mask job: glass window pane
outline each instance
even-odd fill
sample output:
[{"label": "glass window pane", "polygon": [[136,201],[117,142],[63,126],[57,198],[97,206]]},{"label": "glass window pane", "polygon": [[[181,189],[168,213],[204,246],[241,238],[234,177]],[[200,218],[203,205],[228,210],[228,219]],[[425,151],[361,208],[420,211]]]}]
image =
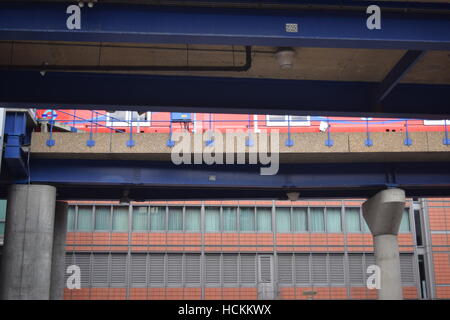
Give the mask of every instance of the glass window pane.
[{"label": "glass window pane", "polygon": [[349,232],[359,232],[361,231],[360,220],[360,208],[345,208],[345,215],[346,231]]},{"label": "glass window pane", "polygon": [[198,207],[187,207],[186,210],[186,218],[185,216],[186,222],[185,221],[186,226],[186,231],[200,231],[200,208]]},{"label": "glass window pane", "polygon": [[127,232],[128,230],[128,212],[129,208],[127,207],[114,207],[113,210],[113,231],[123,232]]},{"label": "glass window pane", "polygon": [[292,219],[293,223],[293,230],[294,232],[298,232],[307,231],[307,208],[295,207],[293,209],[293,215]]},{"label": "glass window pane", "polygon": [[163,231],[166,229],[165,222],[166,207],[150,207],[150,230],[153,231]]},{"label": "glass window pane", "polygon": [[182,208],[180,207],[169,207],[168,226],[168,230],[171,231],[182,231],[183,229],[183,219]]},{"label": "glass window pane", "polygon": [[325,232],[324,219],[324,208],[310,208],[311,227],[311,231],[321,232]]},{"label": "glass window pane", "polygon": [[257,208],[257,229],[258,231],[267,232],[271,232],[272,230],[272,219],[271,208]]},{"label": "glass window pane", "polygon": [[290,217],[290,208],[277,208],[275,209],[277,232],[290,232],[291,230]]},{"label": "glass window pane", "polygon": [[144,206],[133,206],[132,219],[132,230],[135,231],[147,231],[148,229],[148,218],[147,211],[148,207]]},{"label": "glass window pane", "polygon": [[67,229],[70,233],[70,231],[74,231],[75,227],[75,207],[73,206],[69,206],[68,211],[67,225]]},{"label": "glass window pane", "polygon": [[5,227],[5,222],[0,222],[0,235],[4,235]]},{"label": "glass window pane", "polygon": [[220,230],[220,208],[218,207],[205,207],[205,231],[208,232],[219,232]]},{"label": "glass window pane", "polygon": [[6,215],[7,201],[5,200],[0,200],[0,221],[5,221],[6,217]]},{"label": "glass window pane", "polygon": [[95,209],[95,230],[110,230],[110,207],[106,206],[96,206]]},{"label": "glass window pane", "polygon": [[366,233],[370,232],[370,230],[365,219],[364,218],[363,216],[362,218],[363,232],[367,232]]},{"label": "glass window pane", "polygon": [[223,231],[237,231],[237,208],[235,207],[223,207]]},{"label": "glass window pane", "polygon": [[93,228],[92,223],[92,206],[80,206],[79,208],[78,206],[78,211],[77,230],[80,231],[92,231]]},{"label": "glass window pane", "polygon": [[240,226],[240,231],[255,231],[255,221],[254,208],[250,207],[241,207],[240,210],[240,220],[239,218]]},{"label": "glass window pane", "polygon": [[327,215],[327,228],[328,232],[341,232],[342,228],[341,227],[341,209],[339,208],[328,208],[326,209]]},{"label": "glass window pane", "polygon": [[410,228],[409,213],[409,208],[405,208],[403,213],[401,222],[399,230],[401,232],[410,232]]}]

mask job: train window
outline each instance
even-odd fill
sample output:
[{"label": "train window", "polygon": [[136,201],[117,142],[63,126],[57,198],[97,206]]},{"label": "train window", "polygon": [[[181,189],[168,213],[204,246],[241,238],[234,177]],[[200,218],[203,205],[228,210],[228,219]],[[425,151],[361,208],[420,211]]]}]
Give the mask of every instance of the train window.
[{"label": "train window", "polygon": [[[444,125],[444,120],[424,120],[424,125]],[[446,120],[447,125],[450,125],[450,120]]]},{"label": "train window", "polygon": [[130,126],[130,122],[132,122],[133,126],[137,126],[139,123],[139,126],[150,126],[151,112],[145,112],[141,114],[135,111],[116,111],[112,112],[107,112],[107,126],[120,126],[124,127]]},{"label": "train window", "polygon": [[308,116],[298,116],[278,115],[267,115],[266,118],[266,125],[269,126],[288,126],[288,120],[290,120],[290,125],[293,126],[309,126],[310,124],[310,117]]}]

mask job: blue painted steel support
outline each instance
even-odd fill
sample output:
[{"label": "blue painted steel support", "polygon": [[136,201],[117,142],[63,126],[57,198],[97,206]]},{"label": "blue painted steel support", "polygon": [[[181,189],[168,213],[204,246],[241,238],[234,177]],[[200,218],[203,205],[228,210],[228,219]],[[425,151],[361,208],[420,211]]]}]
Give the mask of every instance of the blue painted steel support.
[{"label": "blue painted steel support", "polygon": [[369,125],[369,120],[370,119],[366,118],[366,135],[367,137],[365,141],[365,145],[369,147],[372,146],[373,146],[373,141],[370,136]]},{"label": "blue painted steel support", "polygon": [[22,147],[27,139],[28,132],[26,127],[27,119],[27,112],[6,112],[5,129],[4,131],[5,135],[5,144],[3,157],[8,171],[13,177],[28,177],[28,169],[26,163],[26,156],[22,149]]},{"label": "blue painted steel support", "polygon": [[[446,14],[398,12],[383,12],[382,30],[369,30],[366,26],[367,15],[364,7],[354,10],[270,10],[211,8],[184,8],[107,4],[103,4],[81,10],[81,30],[67,30],[66,23],[68,16],[66,12],[67,4],[54,3],[24,4],[1,3],[0,8],[0,40],[67,41],[157,43],[180,43],[203,44],[238,45],[367,48],[430,50],[450,50],[450,20]],[[290,27],[296,24],[297,28]]]},{"label": "blue painted steel support", "polygon": [[246,140],[246,146],[248,147],[252,147],[254,144],[254,142],[251,135],[251,119],[252,115],[249,114],[248,117],[248,136]]},{"label": "blue painted steel support", "polygon": [[330,122],[328,117],[327,120],[327,140],[325,142],[325,146],[332,147],[334,144],[334,142],[331,138],[331,127]]},{"label": "blue painted steel support", "polygon": [[447,122],[450,120],[444,120],[444,126],[445,136],[443,140],[443,144],[448,146],[449,144],[450,146],[450,142],[448,130],[448,126]]},{"label": "blue painted steel support", "polygon": [[92,120],[90,126],[89,138],[86,143],[86,144],[88,147],[92,147],[95,146],[95,140],[93,138],[93,128],[94,110],[92,110],[91,113],[91,118]]},{"label": "blue painted steel support", "polygon": [[405,136],[404,145],[409,146],[413,145],[412,144],[412,140],[409,135],[408,120],[405,120]]},{"label": "blue painted steel support", "polygon": [[209,141],[208,139],[205,143],[205,146],[213,146],[214,144],[214,138],[212,128],[213,130],[212,125],[213,121],[212,120],[212,113],[210,113],[209,116],[209,121],[208,119],[209,125]]},{"label": "blue painted steel support", "polygon": [[166,145],[169,147],[173,147],[175,145],[175,141],[172,140],[172,130],[173,124],[172,120],[170,120],[169,135],[169,139],[167,141]]},{"label": "blue painted steel support", "polygon": [[[229,197],[246,198],[281,198],[286,196],[286,190],[298,190],[302,197],[350,197],[354,196],[366,197],[387,186],[396,186],[406,190],[408,196],[417,196],[431,194],[450,195],[450,166],[448,162],[375,163],[343,163],[303,164],[280,164],[279,174],[272,176],[261,176],[259,165],[211,165],[175,165],[168,162],[162,163],[143,161],[37,159],[31,159],[31,183],[42,183],[56,185],[60,196],[68,199],[83,198],[90,199],[119,198],[125,186],[131,189],[131,198],[140,200],[161,198],[198,199],[203,197],[221,199]],[[28,183],[27,179],[14,179],[9,182],[20,183]],[[91,192],[93,187],[97,192]],[[212,175],[215,179],[211,180]]]},{"label": "blue painted steel support", "polygon": [[131,147],[130,148],[135,146],[135,141],[133,139],[133,126],[132,119],[130,119],[130,126],[129,139],[126,144],[127,147]]},{"label": "blue painted steel support", "polygon": [[[54,117],[51,117],[51,119],[49,121],[50,126],[49,131],[49,138],[46,142],[46,145],[50,147],[54,146],[55,144],[55,140],[53,138],[53,129],[55,121]],[[51,110],[51,114],[53,114],[53,110]]]},{"label": "blue painted steel support", "polygon": [[287,140],[285,141],[285,145],[288,147],[292,147],[294,145],[294,141],[291,138],[291,116],[289,116],[287,117],[288,125],[287,130],[288,128],[287,136]]},{"label": "blue painted steel support", "polygon": [[305,115],[317,114],[333,116],[363,116],[444,119],[449,116],[450,85],[432,85],[399,83],[383,102],[383,113],[378,113],[372,109],[372,96],[379,83],[364,82],[318,81],[244,78],[198,77],[146,75],[57,73],[48,72],[44,77],[35,72],[0,72],[0,102],[4,107],[15,108],[53,108],[55,104],[61,109],[103,109],[149,111],[176,111],[182,112]]}]

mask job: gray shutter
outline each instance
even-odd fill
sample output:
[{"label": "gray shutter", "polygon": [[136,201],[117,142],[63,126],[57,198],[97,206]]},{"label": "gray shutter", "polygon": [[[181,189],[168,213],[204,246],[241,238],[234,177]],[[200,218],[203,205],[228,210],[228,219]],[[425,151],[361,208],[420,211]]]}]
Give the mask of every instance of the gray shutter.
[{"label": "gray shutter", "polygon": [[105,253],[93,253],[92,258],[93,258],[92,267],[92,287],[97,288],[105,288],[109,287],[108,279],[109,277],[109,254]]},{"label": "gray shutter", "polygon": [[165,282],[164,280],[165,266],[165,255],[163,254],[150,254],[150,260],[149,283],[151,287],[163,287]]},{"label": "gray shutter", "polygon": [[292,258],[293,258],[292,254],[279,254],[277,255],[278,259],[278,283],[284,285],[292,285],[293,283],[293,271]]},{"label": "gray shutter", "polygon": [[363,275],[365,274],[363,269],[362,254],[348,254],[349,277],[349,283],[352,285],[362,285],[364,284]]},{"label": "gray shutter", "polygon": [[196,286],[200,286],[200,255],[198,254],[186,254],[185,257],[185,281],[186,285]]},{"label": "gray shutter", "polygon": [[240,281],[241,285],[250,285],[254,286],[256,283],[256,255],[254,254],[241,254],[240,257]]},{"label": "gray shutter", "polygon": [[415,286],[415,279],[414,270],[413,255],[411,254],[400,254],[400,262],[401,276],[401,280],[402,284]]},{"label": "gray shutter", "polygon": [[168,286],[177,287],[181,287],[183,286],[182,269],[182,255],[180,254],[169,254],[167,255],[168,259],[168,273],[167,282]]},{"label": "gray shutter", "polygon": [[205,284],[212,286],[220,286],[220,255],[218,254],[206,254],[205,257]]},{"label": "gray shutter", "polygon": [[296,254],[294,255],[295,265],[295,282],[297,286],[300,285],[309,285],[310,283],[310,272],[309,259],[310,255],[308,254]]},{"label": "gray shutter", "polygon": [[224,284],[237,286],[238,284],[238,255],[236,254],[223,254],[223,280]]},{"label": "gray shutter", "polygon": [[271,256],[261,255],[263,256],[259,256],[260,270],[259,268],[260,274],[260,281],[263,283],[268,283],[272,282],[271,265]]},{"label": "gray shutter", "polygon": [[313,254],[311,255],[312,259],[311,263],[312,273],[312,283],[315,285],[322,284],[326,284],[328,283],[327,278],[327,255],[325,254]]},{"label": "gray shutter", "polygon": [[81,288],[89,288],[90,286],[91,272],[91,254],[89,253],[79,253],[75,254],[74,264],[78,266],[80,268],[81,276]]},{"label": "gray shutter", "polygon": [[127,260],[127,254],[121,253],[112,253],[111,256],[111,280],[110,278],[111,287],[115,287],[116,288],[121,287],[125,287],[126,285]]},{"label": "gray shutter", "polygon": [[146,276],[147,272],[147,254],[137,253],[132,253],[131,256],[131,287],[141,288],[147,286]]},{"label": "gray shutter", "polygon": [[342,254],[331,254],[329,255],[330,279],[330,283],[334,285],[341,285],[345,284],[344,267],[344,255]]}]

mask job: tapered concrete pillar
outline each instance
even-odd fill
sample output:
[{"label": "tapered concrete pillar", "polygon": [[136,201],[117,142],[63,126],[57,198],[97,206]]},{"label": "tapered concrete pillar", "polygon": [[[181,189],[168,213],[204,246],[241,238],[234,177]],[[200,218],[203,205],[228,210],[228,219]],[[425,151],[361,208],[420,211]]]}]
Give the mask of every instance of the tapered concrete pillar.
[{"label": "tapered concrete pillar", "polygon": [[55,300],[62,300],[64,295],[64,289],[65,285],[64,280],[65,276],[65,250],[66,242],[67,224],[68,206],[66,202],[58,201],[57,200],[55,208],[54,233],[53,240],[52,262],[51,271],[50,299]]},{"label": "tapered concrete pillar", "polygon": [[55,187],[44,185],[11,185],[8,191],[8,197],[5,234],[2,263],[0,275],[0,298],[18,300],[34,299],[38,300],[50,298],[50,286],[54,223],[55,203],[56,191]]},{"label": "tapered concrete pillar", "polygon": [[399,229],[405,204],[405,193],[403,190],[394,188],[381,191],[364,203],[362,207],[364,217],[374,238],[374,252],[376,264],[380,267],[381,274],[380,281],[380,288],[378,292],[379,300],[399,300],[403,299],[400,270],[400,263],[399,250],[397,236]]}]

